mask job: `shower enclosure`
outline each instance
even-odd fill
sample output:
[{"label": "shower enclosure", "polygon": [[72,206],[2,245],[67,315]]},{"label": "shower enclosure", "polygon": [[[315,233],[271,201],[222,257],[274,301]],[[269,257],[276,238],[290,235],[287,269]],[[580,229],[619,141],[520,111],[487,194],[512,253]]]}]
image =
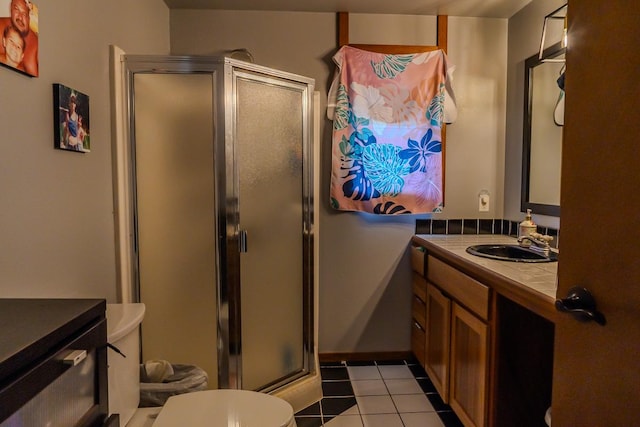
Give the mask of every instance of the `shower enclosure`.
[{"label": "shower enclosure", "polygon": [[314,372],[313,285],[313,227],[312,120],[314,80],[229,58],[133,56],[123,56],[129,124],[132,240],[134,299],[147,305],[142,330],[142,360],[159,359],[199,366],[209,373],[209,387],[272,391]]}]

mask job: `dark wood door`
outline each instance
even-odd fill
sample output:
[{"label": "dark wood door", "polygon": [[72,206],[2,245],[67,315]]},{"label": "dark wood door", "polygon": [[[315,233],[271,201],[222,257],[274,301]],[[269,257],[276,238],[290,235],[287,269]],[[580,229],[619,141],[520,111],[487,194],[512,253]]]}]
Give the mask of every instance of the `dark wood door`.
[{"label": "dark wood door", "polygon": [[593,322],[581,322],[568,315],[562,316],[556,326],[552,412],[552,426],[637,426],[640,409],[640,17],[640,3],[635,0],[616,0],[605,2],[575,0],[568,3],[569,39],[566,67],[566,110],[563,147],[561,202],[562,206],[558,298],[564,298],[571,287],[582,286],[590,290],[607,322],[605,327]]}]

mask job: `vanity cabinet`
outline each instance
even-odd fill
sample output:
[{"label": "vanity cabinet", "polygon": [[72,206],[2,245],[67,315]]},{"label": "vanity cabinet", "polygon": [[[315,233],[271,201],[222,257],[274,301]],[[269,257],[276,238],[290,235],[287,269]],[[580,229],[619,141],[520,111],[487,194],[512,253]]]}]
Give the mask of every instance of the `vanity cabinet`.
[{"label": "vanity cabinet", "polygon": [[412,322],[411,345],[413,353],[425,369],[444,402],[450,405],[466,426],[483,427],[487,425],[487,401],[489,362],[488,352],[489,334],[489,288],[436,258],[427,254],[423,247],[411,245],[412,279]]},{"label": "vanity cabinet", "polygon": [[[471,244],[493,242],[497,240],[494,236],[431,236],[427,237],[415,236],[411,245],[413,272],[413,323],[419,325],[424,312],[424,325],[412,332],[412,349],[445,403],[451,407],[465,427],[547,427],[545,415],[551,403],[554,337],[554,324],[558,315],[554,307],[555,295],[546,295],[544,289],[554,285],[556,272],[553,268],[526,264],[504,270],[500,261],[482,260],[478,262],[465,253],[465,248]],[[539,275],[548,270],[552,272],[547,276]],[[424,301],[424,310],[417,300]],[[530,283],[530,278],[535,278],[535,283]],[[423,336],[423,343],[416,342]]]},{"label": "vanity cabinet", "polygon": [[432,256],[427,256],[427,305],[425,369],[445,403],[451,406],[465,426],[483,427],[487,425],[488,407],[487,403],[489,362],[489,305],[490,289],[486,286]]}]

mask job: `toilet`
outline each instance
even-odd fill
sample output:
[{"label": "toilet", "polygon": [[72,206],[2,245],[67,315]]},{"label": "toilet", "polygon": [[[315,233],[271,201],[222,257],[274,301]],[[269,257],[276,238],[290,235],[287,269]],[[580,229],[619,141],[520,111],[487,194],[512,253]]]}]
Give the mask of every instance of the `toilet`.
[{"label": "toilet", "polygon": [[123,353],[126,357],[119,354],[112,348],[108,348],[108,378],[109,410],[110,414],[120,414],[120,427],[173,427],[177,426],[202,427],[226,427],[230,425],[237,427],[246,427],[259,425],[263,427],[296,427],[293,409],[291,405],[283,399],[260,392],[241,390],[207,390],[171,396],[162,408],[138,408],[140,393],[139,369],[140,361],[140,347],[139,332],[145,309],[142,303],[107,304],[107,342]]}]

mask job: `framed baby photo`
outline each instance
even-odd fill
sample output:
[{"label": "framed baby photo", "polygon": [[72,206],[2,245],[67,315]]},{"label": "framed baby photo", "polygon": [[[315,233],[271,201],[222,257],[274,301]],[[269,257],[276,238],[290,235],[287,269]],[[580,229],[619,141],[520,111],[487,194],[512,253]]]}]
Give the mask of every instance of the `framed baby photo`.
[{"label": "framed baby photo", "polygon": [[53,110],[54,122],[54,147],[59,149],[84,153],[89,152],[91,147],[90,136],[89,97],[85,94],[61,84],[53,84],[53,96],[54,106]]},{"label": "framed baby photo", "polygon": [[11,69],[32,77],[37,77],[39,73],[38,51],[39,37],[38,7],[30,0],[0,0],[0,64]]}]

